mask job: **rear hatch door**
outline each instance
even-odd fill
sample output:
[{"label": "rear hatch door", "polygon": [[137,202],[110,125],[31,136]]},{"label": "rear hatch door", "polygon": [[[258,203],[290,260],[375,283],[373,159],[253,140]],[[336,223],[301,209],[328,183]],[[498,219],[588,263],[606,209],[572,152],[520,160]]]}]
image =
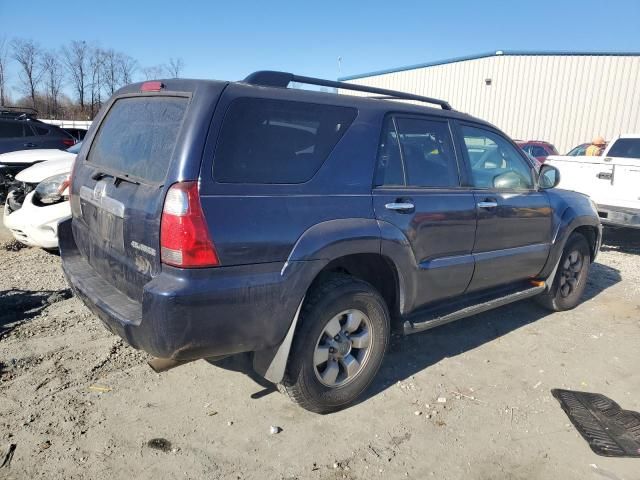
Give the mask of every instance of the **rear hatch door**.
[{"label": "rear hatch door", "polygon": [[[160,271],[160,223],[165,194],[170,185],[176,181],[197,179],[207,127],[216,101],[194,107],[195,92],[164,91],[155,93],[122,95],[112,100],[94,135],[90,134],[90,148],[81,150],[73,175],[71,200],[73,219],[73,233],[78,249],[92,267],[102,278],[133,299],[141,302],[144,285]],[[209,100],[220,94],[225,84],[210,81],[219,85],[203,97]]]}]

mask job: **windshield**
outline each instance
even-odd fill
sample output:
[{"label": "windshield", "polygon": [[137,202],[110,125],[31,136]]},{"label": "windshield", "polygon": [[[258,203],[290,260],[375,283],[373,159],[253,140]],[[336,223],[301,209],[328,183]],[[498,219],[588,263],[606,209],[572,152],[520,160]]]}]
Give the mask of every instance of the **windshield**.
[{"label": "windshield", "polygon": [[69,148],[65,150],[70,153],[77,154],[79,153],[81,147],[83,142],[81,141],[70,147]]}]

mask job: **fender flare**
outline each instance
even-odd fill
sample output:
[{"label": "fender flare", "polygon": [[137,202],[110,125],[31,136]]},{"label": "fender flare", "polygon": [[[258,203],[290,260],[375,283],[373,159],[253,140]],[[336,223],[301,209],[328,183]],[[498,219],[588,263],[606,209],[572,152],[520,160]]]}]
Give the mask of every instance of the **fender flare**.
[{"label": "fender flare", "polygon": [[284,377],[292,344],[307,290],[318,274],[331,260],[353,254],[371,253],[385,255],[394,263],[399,274],[399,296],[401,305],[405,306],[407,295],[404,291],[408,284],[415,290],[415,278],[409,278],[403,273],[403,269],[415,262],[409,242],[398,228],[386,222],[381,222],[372,218],[350,218],[331,220],[314,225],[303,233],[294,246],[282,270],[282,275],[288,274],[289,270],[303,263],[308,266],[296,282],[298,286],[291,294],[299,298],[298,308],[281,343],[269,349],[254,352],[253,365],[256,372],[273,383],[281,383]]}]

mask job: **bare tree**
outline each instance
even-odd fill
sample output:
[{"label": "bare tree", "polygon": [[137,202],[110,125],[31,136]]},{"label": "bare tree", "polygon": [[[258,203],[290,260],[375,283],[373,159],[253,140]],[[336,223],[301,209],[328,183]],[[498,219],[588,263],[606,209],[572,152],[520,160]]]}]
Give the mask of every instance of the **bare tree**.
[{"label": "bare tree", "polygon": [[89,63],[91,74],[91,83],[90,87],[91,97],[91,108],[90,113],[92,118],[93,118],[101,106],[101,93],[103,86],[104,56],[104,52],[99,48],[93,48],[90,52],[90,58]]},{"label": "bare tree", "polygon": [[47,108],[49,116],[55,118],[59,115],[59,100],[63,77],[63,69],[56,54],[52,52],[46,52],[43,56],[42,64],[45,72],[44,76],[44,80],[46,88]]},{"label": "bare tree", "polygon": [[14,60],[20,65],[20,72],[19,76],[21,83],[21,88],[25,94],[29,95],[33,108],[36,108],[36,102],[37,88],[41,80],[44,73],[40,60],[42,54],[38,45],[31,40],[15,39],[12,43]]},{"label": "bare tree", "polygon": [[7,73],[7,67],[9,59],[9,46],[7,40],[5,36],[0,36],[0,105],[6,105],[8,100]]},{"label": "bare tree", "polygon": [[163,65],[156,65],[142,68],[142,73],[146,80],[151,80],[161,78],[166,75],[166,67]]},{"label": "bare tree", "polygon": [[108,96],[112,96],[121,84],[121,71],[119,67],[119,58],[120,54],[112,49],[103,51],[103,72],[105,92]]},{"label": "bare tree", "polygon": [[88,87],[89,61],[90,48],[85,41],[71,41],[70,44],[62,48],[65,65],[74,90],[77,96],[81,111],[85,112],[85,95]]},{"label": "bare tree", "polygon": [[166,68],[171,78],[180,78],[181,73],[184,68],[184,59],[180,58],[170,58],[168,66]]},{"label": "bare tree", "polygon": [[131,57],[125,54],[120,54],[118,61],[119,71],[120,71],[121,85],[125,85],[129,84],[133,82],[133,75],[137,68],[137,62]]}]

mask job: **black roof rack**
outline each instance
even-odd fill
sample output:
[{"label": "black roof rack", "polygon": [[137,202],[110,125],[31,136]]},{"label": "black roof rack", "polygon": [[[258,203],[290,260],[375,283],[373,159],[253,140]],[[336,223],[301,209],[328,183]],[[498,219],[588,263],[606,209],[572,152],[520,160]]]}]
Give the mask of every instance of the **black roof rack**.
[{"label": "black roof rack", "polygon": [[343,89],[376,94],[381,96],[367,98],[390,99],[397,99],[418,101],[438,105],[443,109],[448,110],[453,110],[449,103],[443,100],[397,91],[342,82],[296,75],[291,73],[275,71],[258,71],[251,74],[244,79],[245,83],[256,85],[285,88],[292,82]]},{"label": "black roof rack", "polygon": [[21,119],[27,119],[36,118],[38,114],[38,111],[32,108],[24,107],[4,106],[0,106],[0,116]]}]

